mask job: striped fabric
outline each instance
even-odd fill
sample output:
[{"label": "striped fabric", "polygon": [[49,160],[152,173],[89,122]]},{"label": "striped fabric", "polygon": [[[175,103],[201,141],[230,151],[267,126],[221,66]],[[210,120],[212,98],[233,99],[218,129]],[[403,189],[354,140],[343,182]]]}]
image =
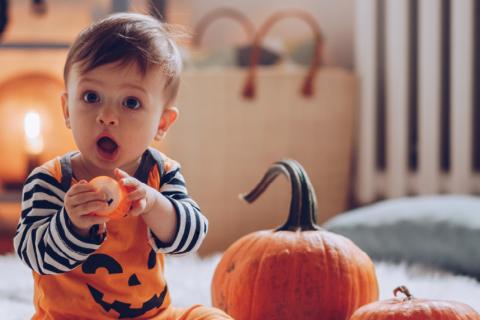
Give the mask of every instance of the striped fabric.
[{"label": "striped fabric", "polygon": [[[63,201],[66,191],[59,181],[61,181],[55,173],[44,165],[35,169],[29,176],[25,182],[23,190],[21,216],[14,239],[14,245],[16,253],[24,263],[39,274],[58,274],[70,271],[87,259],[89,255],[95,252],[104,241],[105,235],[86,238],[76,234],[72,227],[72,223],[63,205]],[[166,171],[160,178],[160,192],[169,199],[175,208],[178,222],[175,237],[171,243],[164,243],[158,239],[150,229],[147,230],[150,243],[155,252],[169,254],[183,254],[197,250],[205,237],[208,229],[208,220],[201,212],[197,204],[188,195],[184,179],[180,171],[180,166],[176,162],[169,160],[170,166],[165,166]],[[157,166],[150,166],[149,171],[153,168],[157,169]],[[140,164],[140,168],[146,167]]]},{"label": "striped fabric", "polygon": [[162,243],[154,234],[150,229],[149,232],[149,238],[154,251],[169,254],[182,254],[196,251],[203,241],[208,231],[208,221],[201,212],[199,207],[194,200],[189,197],[185,184],[185,180],[180,172],[180,167],[177,162],[172,162],[173,166],[169,168],[168,172],[164,173],[160,180],[160,192],[170,200],[174,207],[177,215],[177,226],[176,235],[171,243]]}]

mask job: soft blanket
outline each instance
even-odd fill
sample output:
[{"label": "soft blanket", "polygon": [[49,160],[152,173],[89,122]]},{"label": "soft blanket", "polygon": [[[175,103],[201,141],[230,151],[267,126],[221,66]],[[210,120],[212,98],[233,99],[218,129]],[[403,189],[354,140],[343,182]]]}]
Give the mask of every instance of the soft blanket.
[{"label": "soft blanket", "polygon": [[[415,297],[430,298],[460,301],[468,304],[480,313],[480,283],[471,278],[444,272],[426,267],[380,262],[376,262],[377,275],[380,287],[380,299],[387,299],[392,297],[392,290],[398,285],[406,285]],[[193,254],[180,257],[167,257],[165,271],[174,306],[187,306],[199,303],[211,305],[210,292],[210,286],[213,273],[221,255],[217,254],[205,258],[201,258]],[[32,297],[32,282],[31,271],[25,266],[13,255],[0,256],[0,320],[22,320],[29,319],[33,312]]]}]

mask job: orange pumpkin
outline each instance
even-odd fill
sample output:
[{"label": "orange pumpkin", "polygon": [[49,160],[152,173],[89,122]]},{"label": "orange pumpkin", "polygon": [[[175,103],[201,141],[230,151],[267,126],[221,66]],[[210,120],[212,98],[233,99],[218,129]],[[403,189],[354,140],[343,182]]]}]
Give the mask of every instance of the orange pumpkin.
[{"label": "orange pumpkin", "polygon": [[122,218],[128,211],[130,207],[131,203],[127,198],[127,192],[124,187],[119,184],[116,180],[110,177],[106,176],[98,176],[91,180],[89,183],[93,185],[96,189],[104,192],[107,196],[107,202],[108,206],[105,210],[99,211],[95,211],[92,215],[104,216],[108,216],[112,219]]},{"label": "orange pumpkin", "polygon": [[284,160],[276,163],[271,167],[257,186],[248,194],[244,196],[246,201],[253,202],[280,173],[290,178],[292,194],[289,216],[285,224],[277,229],[254,232],[239,239],[226,250],[215,270],[212,285],[212,301],[213,305],[224,310],[237,320],[298,319],[346,320],[359,307],[378,299],[378,288],[374,265],[368,256],[347,238],[324,230],[316,224],[316,212],[317,208],[315,193],[308,177],[301,165],[293,160]]},{"label": "orange pumpkin", "polygon": [[462,303],[450,301],[433,300],[423,299],[416,299],[411,295],[409,291],[404,285],[393,290],[395,297],[399,292],[404,294],[407,297],[403,299],[397,298],[382,301],[378,301],[364,306],[358,309],[349,320],[365,320],[369,319],[382,320],[463,320],[480,320],[480,315],[468,305]]}]

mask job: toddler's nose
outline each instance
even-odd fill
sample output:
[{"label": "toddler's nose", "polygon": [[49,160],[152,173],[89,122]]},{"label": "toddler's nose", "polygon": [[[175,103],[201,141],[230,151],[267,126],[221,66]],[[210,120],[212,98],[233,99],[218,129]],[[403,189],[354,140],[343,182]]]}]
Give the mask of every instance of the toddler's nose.
[{"label": "toddler's nose", "polygon": [[107,110],[104,110],[100,111],[97,117],[97,122],[102,125],[108,126],[113,125],[117,125],[118,123],[118,118],[114,111]]}]

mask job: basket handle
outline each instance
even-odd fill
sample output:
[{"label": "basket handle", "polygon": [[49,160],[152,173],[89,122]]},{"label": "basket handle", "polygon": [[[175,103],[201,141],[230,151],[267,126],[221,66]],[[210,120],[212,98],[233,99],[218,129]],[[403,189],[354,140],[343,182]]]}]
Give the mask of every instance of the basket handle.
[{"label": "basket handle", "polygon": [[194,28],[194,34],[192,40],[193,46],[198,47],[201,45],[201,41],[206,30],[212,22],[220,18],[227,17],[232,19],[240,23],[245,31],[248,37],[248,42],[250,42],[253,37],[255,33],[255,28],[253,24],[249,18],[241,12],[233,8],[227,7],[221,7],[211,11],[201,18]]},{"label": "basket handle", "polygon": [[301,89],[302,96],[309,97],[313,95],[313,81],[321,61],[323,41],[319,25],[318,24],[313,16],[307,12],[299,9],[287,9],[278,11],[273,14],[262,24],[254,38],[252,49],[252,53],[250,57],[250,65],[247,76],[247,79],[243,89],[243,96],[248,99],[252,99],[255,97],[256,89],[255,81],[256,75],[256,71],[260,53],[260,43],[266,34],[275,23],[282,19],[292,17],[299,18],[307,23],[313,31],[315,40],[315,44],[312,56],[312,62],[310,66]]}]

